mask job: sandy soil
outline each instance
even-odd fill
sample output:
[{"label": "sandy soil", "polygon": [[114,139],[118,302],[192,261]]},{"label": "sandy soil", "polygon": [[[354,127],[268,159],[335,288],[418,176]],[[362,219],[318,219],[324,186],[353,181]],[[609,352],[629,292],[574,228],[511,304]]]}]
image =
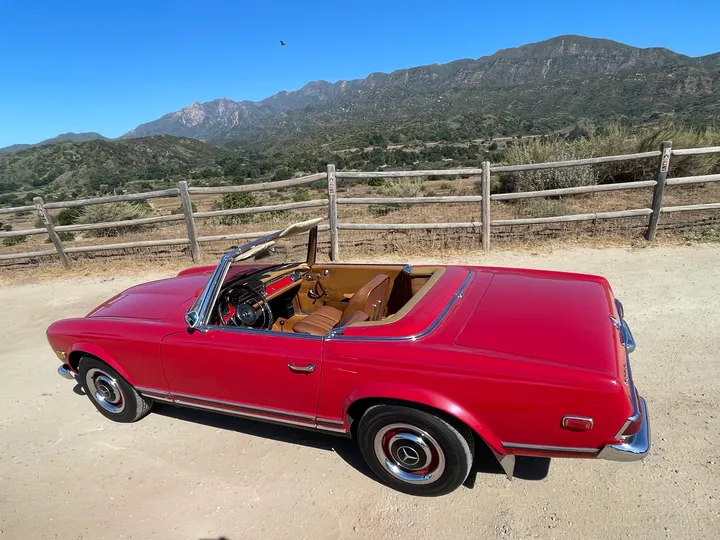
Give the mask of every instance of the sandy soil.
[{"label": "sandy soil", "polygon": [[[696,246],[641,249],[567,250],[541,254],[498,253],[461,262],[583,271],[606,275],[623,302],[639,348],[632,357],[634,377],[649,406],[654,443],[651,455],[644,462],[631,464],[586,460],[553,460],[545,478],[508,480],[491,467],[481,466],[467,486],[441,499],[420,499],[393,492],[368,476],[351,442],[327,436],[165,406],[138,423],[120,426],[102,418],[84,396],[73,392],[74,384],[55,375],[56,361],[44,339],[44,328],[56,318],[83,315],[99,302],[130,285],[155,277],[147,274],[87,277],[0,286],[0,368],[0,538],[134,539],[279,538],[563,538],[720,538],[720,246]],[[543,462],[527,462],[525,477],[543,476]]]}]

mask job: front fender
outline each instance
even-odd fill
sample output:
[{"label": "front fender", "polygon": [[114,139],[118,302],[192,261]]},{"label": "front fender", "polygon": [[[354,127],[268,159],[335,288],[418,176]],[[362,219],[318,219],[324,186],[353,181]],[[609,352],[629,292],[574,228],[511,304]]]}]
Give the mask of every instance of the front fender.
[{"label": "front fender", "polygon": [[440,410],[464,423],[474,431],[497,454],[505,454],[500,439],[492,433],[477,415],[472,413],[447,396],[430,389],[410,385],[391,383],[375,383],[355,389],[346,400],[343,407],[343,417],[348,423],[347,412],[352,404],[362,399],[391,399],[420,404]]},{"label": "front fender", "polygon": [[127,372],[114,357],[100,346],[86,342],[75,342],[70,349],[70,354],[80,352],[94,356],[106,363],[116,371],[127,381],[134,386],[136,382],[129,375]]}]

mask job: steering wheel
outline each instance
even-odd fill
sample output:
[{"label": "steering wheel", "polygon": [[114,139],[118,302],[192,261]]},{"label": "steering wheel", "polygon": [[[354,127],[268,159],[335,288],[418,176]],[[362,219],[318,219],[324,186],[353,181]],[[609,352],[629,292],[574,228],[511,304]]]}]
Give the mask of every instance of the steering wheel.
[{"label": "steering wheel", "polygon": [[[247,285],[239,285],[236,290],[241,289],[245,291],[242,295],[242,301],[235,305],[235,313],[228,319],[223,324],[231,323],[238,327],[245,328],[271,329],[274,321],[273,314],[269,304],[260,292]],[[221,313],[220,321],[224,321]]]}]

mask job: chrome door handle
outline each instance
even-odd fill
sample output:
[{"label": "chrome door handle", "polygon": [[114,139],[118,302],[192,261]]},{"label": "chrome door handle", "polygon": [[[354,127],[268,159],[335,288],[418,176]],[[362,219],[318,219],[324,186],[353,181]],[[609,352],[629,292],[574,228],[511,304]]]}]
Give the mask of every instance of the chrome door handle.
[{"label": "chrome door handle", "polygon": [[291,372],[298,373],[310,373],[314,372],[316,368],[316,364],[309,364],[306,366],[296,366],[291,362],[287,364]]}]

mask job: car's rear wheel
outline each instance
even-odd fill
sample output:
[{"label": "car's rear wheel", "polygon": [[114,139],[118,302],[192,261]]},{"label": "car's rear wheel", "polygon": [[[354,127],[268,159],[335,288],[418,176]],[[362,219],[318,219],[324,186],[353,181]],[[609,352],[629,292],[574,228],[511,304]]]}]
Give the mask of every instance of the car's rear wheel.
[{"label": "car's rear wheel", "polygon": [[390,405],[377,405],[369,408],[361,418],[357,430],[358,443],[365,460],[378,477],[391,487],[409,494],[423,496],[436,496],[446,494],[456,489],[466,480],[473,462],[473,438],[467,429],[460,425],[454,426],[439,416],[409,407]]},{"label": "car's rear wheel", "polygon": [[100,413],[104,416],[117,422],[127,423],[136,421],[148,414],[152,405],[152,401],[142,396],[121,376],[112,368],[97,358],[90,356],[84,356],[80,361],[78,370],[80,377],[80,381],[87,396]]}]

